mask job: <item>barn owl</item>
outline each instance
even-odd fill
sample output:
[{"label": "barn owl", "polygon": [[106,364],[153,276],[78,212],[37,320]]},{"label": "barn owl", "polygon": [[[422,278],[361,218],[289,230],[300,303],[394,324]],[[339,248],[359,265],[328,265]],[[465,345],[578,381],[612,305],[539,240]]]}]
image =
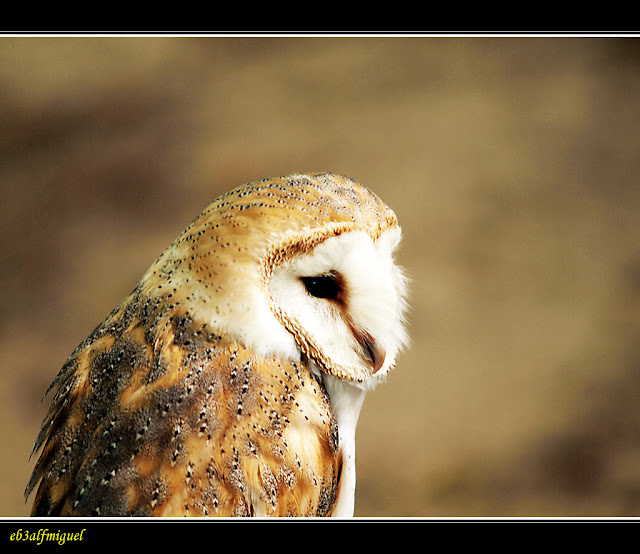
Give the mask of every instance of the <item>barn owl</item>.
[{"label": "barn owl", "polygon": [[375,194],[352,179],[328,173],[292,175],[249,183],[221,196],[205,209],[150,267],[133,291],[72,353],[51,385],[54,397],[31,455],[42,449],[25,492],[27,498],[37,485],[32,516],[352,516],[354,512],[356,425],[365,394],[387,375],[406,340],[404,320],[406,279],[392,257],[401,235],[395,214]]}]

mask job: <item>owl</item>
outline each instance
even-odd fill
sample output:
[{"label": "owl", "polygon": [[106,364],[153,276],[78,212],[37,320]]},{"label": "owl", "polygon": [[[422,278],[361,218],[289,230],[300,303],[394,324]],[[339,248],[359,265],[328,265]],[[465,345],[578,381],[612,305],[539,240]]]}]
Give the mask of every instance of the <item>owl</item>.
[{"label": "owl", "polygon": [[27,499],[37,486],[31,516],[251,516],[348,517],[354,515],[356,425],[365,395],[387,375],[406,340],[404,319],[406,280],[392,257],[402,235],[395,214],[373,192],[351,179],[330,173],[296,174],[245,184],[219,197],[201,213],[154,262],[131,293],[91,333],[68,358],[49,389],[53,399],[31,453],[40,452],[24,494]]}]

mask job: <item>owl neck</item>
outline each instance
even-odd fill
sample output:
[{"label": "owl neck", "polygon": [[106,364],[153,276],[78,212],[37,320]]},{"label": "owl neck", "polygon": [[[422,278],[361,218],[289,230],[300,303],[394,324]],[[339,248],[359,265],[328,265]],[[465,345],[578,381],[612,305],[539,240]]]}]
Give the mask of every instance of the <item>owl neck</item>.
[{"label": "owl neck", "polygon": [[343,464],[340,482],[340,492],[332,516],[337,517],[352,517],[354,513],[355,501],[356,471],[356,451],[355,438],[357,423],[366,392],[349,381],[345,381],[324,373],[322,379],[330,399],[330,403],[337,421],[339,444],[339,449],[343,458]]}]

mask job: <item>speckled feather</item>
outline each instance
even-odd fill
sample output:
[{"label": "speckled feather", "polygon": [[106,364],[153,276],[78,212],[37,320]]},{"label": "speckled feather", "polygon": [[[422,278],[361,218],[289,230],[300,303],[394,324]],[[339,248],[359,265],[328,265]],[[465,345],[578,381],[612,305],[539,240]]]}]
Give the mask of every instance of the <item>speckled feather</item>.
[{"label": "speckled feather", "polygon": [[342,463],[336,420],[324,385],[310,370],[311,361],[340,379],[365,379],[333,365],[321,352],[303,348],[304,337],[295,336],[302,353],[298,361],[270,352],[243,335],[244,317],[257,294],[293,336],[303,331],[294,329],[278,313],[265,291],[271,271],[286,259],[309,250],[325,239],[357,228],[375,237],[396,222],[394,214],[369,190],[350,179],[330,174],[297,175],[250,183],[221,196],[203,211],[149,269],[135,289],[73,352],[52,385],[54,397],[33,450],[42,449],[25,494],[37,488],[31,515],[188,516],[285,515],[330,516],[339,493]]}]

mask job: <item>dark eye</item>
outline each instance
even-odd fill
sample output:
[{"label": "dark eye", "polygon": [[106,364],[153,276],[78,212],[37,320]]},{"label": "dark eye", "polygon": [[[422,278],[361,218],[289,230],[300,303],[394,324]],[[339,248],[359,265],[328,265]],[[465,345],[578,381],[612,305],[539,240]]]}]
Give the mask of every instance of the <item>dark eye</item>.
[{"label": "dark eye", "polygon": [[323,299],[336,299],[339,295],[341,291],[341,287],[336,274],[328,274],[326,275],[308,277],[302,277],[301,279],[308,293],[315,297]]}]

